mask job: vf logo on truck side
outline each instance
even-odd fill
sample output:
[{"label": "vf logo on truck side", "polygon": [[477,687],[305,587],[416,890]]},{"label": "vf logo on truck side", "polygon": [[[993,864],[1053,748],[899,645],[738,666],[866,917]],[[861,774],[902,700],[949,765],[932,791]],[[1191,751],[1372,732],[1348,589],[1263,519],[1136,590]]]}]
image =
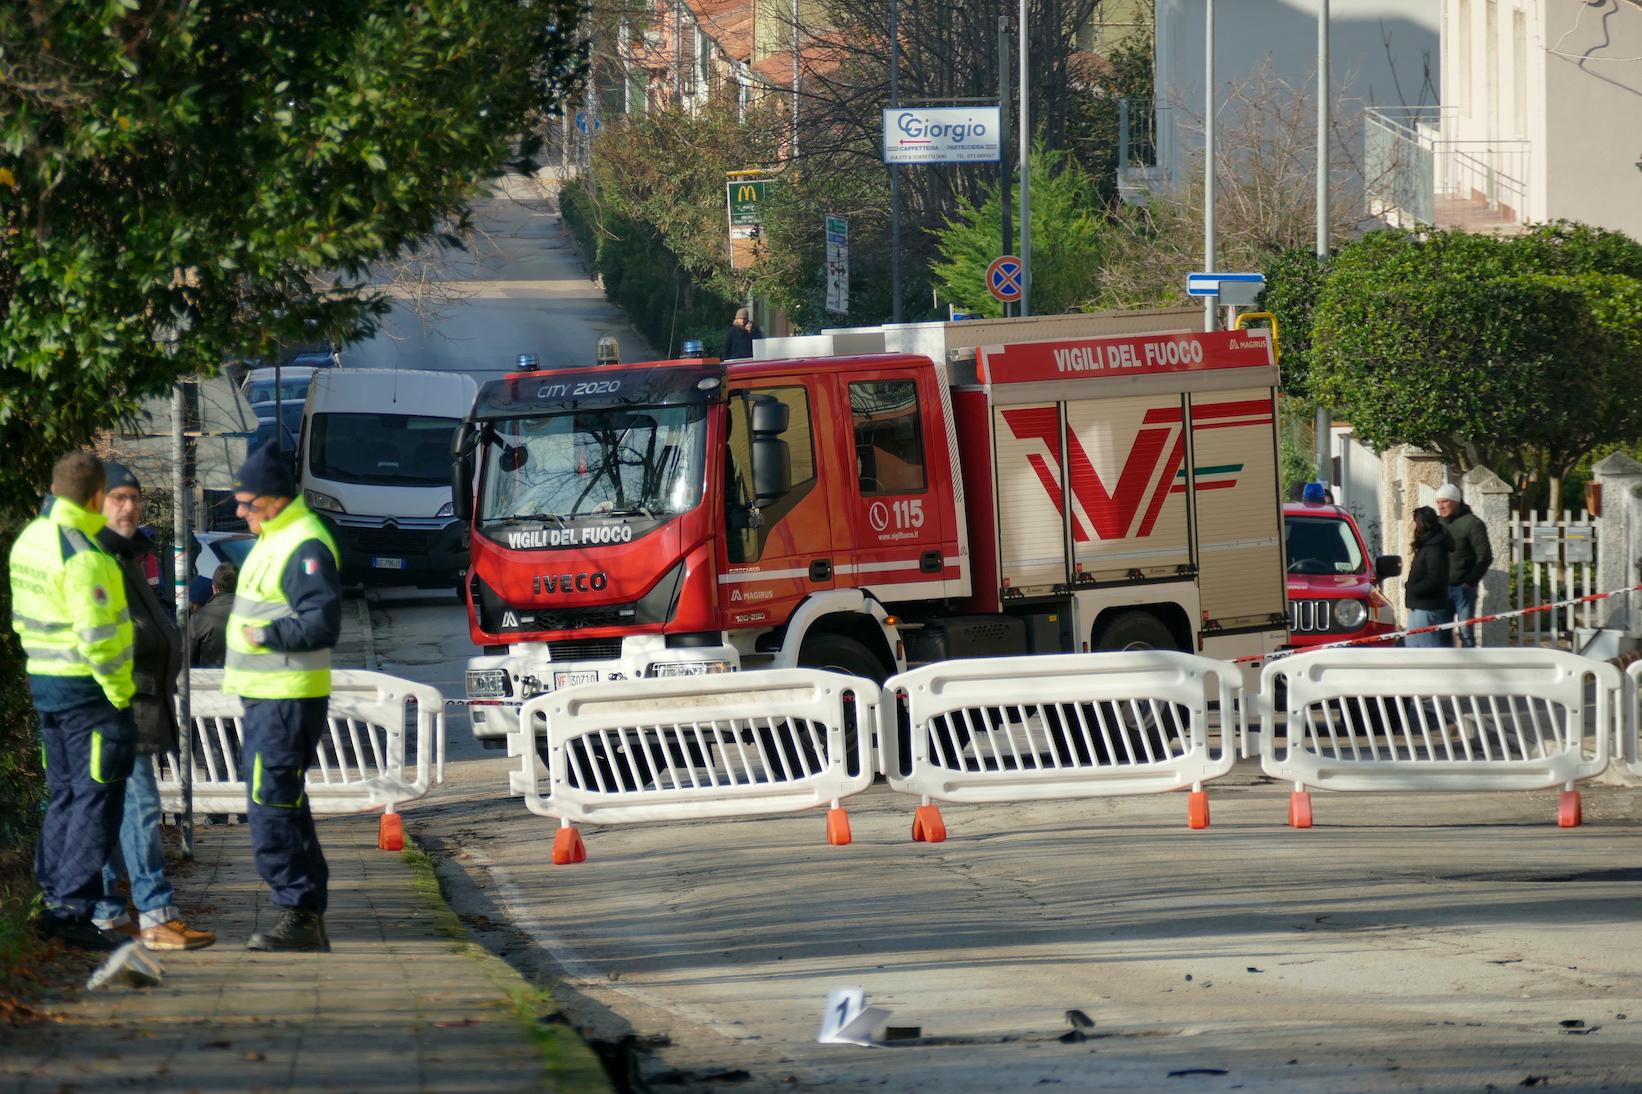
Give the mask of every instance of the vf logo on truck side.
[{"label": "vf logo on truck side", "polygon": [[[1148,409],[1112,488],[1103,481],[1075,432],[1067,432],[1067,470],[1060,467],[1060,421],[1057,407],[1005,410],[1001,415],[1018,440],[1041,442],[1047,454],[1031,452],[1026,458],[1060,514],[1067,513],[1062,483],[1069,482],[1074,508],[1071,518],[1074,542],[1151,536],[1169,493],[1185,493],[1184,458],[1184,424],[1179,406]],[[1269,428],[1273,422],[1271,400],[1259,399],[1193,407],[1192,430],[1262,426]],[[1194,483],[1197,491],[1235,488],[1243,467],[1242,463],[1195,468]]]}]

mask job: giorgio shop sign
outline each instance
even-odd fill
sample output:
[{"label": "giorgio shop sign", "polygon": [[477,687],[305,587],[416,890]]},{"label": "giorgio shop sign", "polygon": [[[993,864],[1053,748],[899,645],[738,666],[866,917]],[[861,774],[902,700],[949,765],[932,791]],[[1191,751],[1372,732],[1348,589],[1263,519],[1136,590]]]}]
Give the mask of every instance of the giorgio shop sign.
[{"label": "giorgio shop sign", "polygon": [[910,107],[883,110],[884,163],[895,164],[974,162],[997,162],[1000,158],[1000,120],[998,106],[976,107]]}]

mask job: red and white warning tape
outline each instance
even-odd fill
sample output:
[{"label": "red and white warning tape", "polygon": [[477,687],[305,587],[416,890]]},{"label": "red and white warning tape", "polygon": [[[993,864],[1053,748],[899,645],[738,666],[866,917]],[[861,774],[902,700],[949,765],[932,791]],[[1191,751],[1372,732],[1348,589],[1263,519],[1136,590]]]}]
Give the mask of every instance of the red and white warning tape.
[{"label": "red and white warning tape", "polygon": [[1452,630],[1461,627],[1556,610],[1567,606],[1597,602],[1630,592],[1642,591],[1642,583],[1628,587],[1549,603],[1514,611],[1478,616],[1470,619],[1385,633],[1364,637],[1273,652],[1268,654],[1250,655],[1233,659],[1233,663],[1245,663],[1285,657],[1299,653],[1366,645],[1381,645],[1402,637]]}]

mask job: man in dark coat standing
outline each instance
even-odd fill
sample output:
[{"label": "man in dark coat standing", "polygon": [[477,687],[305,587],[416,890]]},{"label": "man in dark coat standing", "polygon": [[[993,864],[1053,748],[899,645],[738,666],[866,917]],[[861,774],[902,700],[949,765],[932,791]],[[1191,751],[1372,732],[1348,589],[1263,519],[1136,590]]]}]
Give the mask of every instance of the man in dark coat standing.
[{"label": "man in dark coat standing", "polygon": [[[1479,585],[1494,561],[1486,524],[1464,503],[1460,489],[1451,483],[1440,488],[1436,495],[1436,508],[1442,523],[1453,541],[1450,558],[1449,587],[1450,598],[1455,620],[1464,620],[1476,617]],[[1473,625],[1456,628],[1461,648],[1476,647],[1475,629]]]},{"label": "man in dark coat standing", "polygon": [[220,562],[211,580],[212,598],[196,611],[190,627],[190,662],[193,667],[220,668],[225,664],[227,624],[237,586],[238,571],[232,562]]},{"label": "man in dark coat standing", "polygon": [[[106,492],[102,508],[107,524],[96,534],[100,546],[118,561],[134,633],[132,708],[137,728],[137,758],[127,784],[119,839],[103,869],[104,895],[93,908],[93,922],[101,928],[139,936],[147,948],[157,950],[189,950],[211,945],[215,935],[184,923],[174,903],[174,891],[165,874],[165,859],[159,831],[161,808],[152,756],[173,751],[179,742],[173,695],[182,665],[182,636],[148,582],[142,565],[154,546],[140,528],[143,503],[136,475],[120,463],[105,461]],[[121,867],[129,879],[131,899],[139,914],[139,925],[132,924],[117,887]]]},{"label": "man in dark coat standing", "polygon": [[753,341],[764,337],[763,333],[751,319],[747,308],[739,308],[726,334],[721,360],[728,360],[748,358],[753,356]]}]

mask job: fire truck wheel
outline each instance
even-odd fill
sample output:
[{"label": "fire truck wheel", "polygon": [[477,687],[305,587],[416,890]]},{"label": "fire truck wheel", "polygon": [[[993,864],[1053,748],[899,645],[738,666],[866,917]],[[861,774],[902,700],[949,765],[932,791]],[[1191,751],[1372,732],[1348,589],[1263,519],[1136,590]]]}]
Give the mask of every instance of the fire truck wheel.
[{"label": "fire truck wheel", "polygon": [[1176,639],[1164,623],[1148,612],[1128,611],[1119,615],[1103,628],[1094,644],[1096,651],[1171,650],[1178,648]]},{"label": "fire truck wheel", "polygon": [[865,679],[881,684],[888,677],[885,669],[878,659],[862,644],[848,637],[831,634],[818,634],[807,637],[801,648],[798,660],[801,666],[832,671]]},{"label": "fire truck wheel", "polygon": [[[837,672],[881,684],[888,676],[886,669],[874,654],[862,644],[845,636],[823,633],[807,636],[800,650],[799,659],[800,666]],[[853,774],[860,769],[859,745],[853,734],[847,743],[847,769]]]}]

